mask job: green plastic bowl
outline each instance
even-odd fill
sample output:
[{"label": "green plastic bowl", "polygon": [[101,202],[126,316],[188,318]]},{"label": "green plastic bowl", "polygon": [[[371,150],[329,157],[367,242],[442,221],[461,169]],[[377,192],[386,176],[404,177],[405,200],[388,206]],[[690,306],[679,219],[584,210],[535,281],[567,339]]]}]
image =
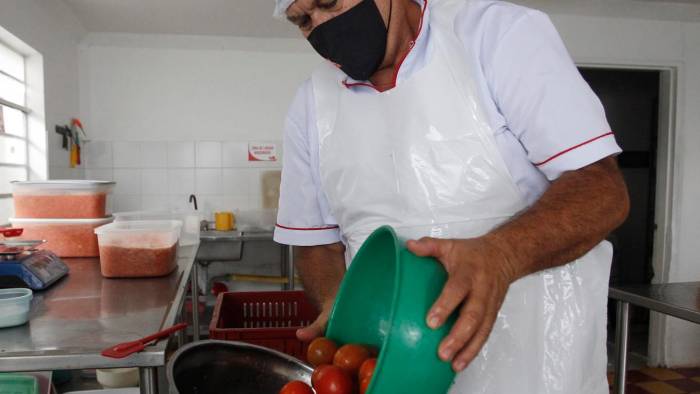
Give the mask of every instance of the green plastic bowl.
[{"label": "green plastic bowl", "polygon": [[447,274],[441,264],[432,258],[419,257],[408,251],[390,226],[383,226],[373,232],[359,250],[342,282],[329,319],[326,336],[342,344],[354,343],[371,345],[381,350],[368,394],[409,393],[446,393],[451,385],[455,375],[450,364],[438,359],[437,352],[439,343],[449,331],[454,322],[454,315],[441,329],[433,330],[426,325],[427,312],[439,295],[447,278]]}]

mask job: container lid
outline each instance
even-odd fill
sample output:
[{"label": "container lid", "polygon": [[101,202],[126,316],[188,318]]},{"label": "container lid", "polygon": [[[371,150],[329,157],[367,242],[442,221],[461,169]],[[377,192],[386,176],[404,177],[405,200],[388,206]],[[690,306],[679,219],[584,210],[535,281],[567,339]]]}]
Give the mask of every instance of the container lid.
[{"label": "container lid", "polygon": [[10,183],[14,186],[35,186],[45,188],[65,188],[67,187],[81,189],[88,189],[103,186],[108,186],[115,185],[117,182],[109,181],[85,180],[44,180],[40,181],[13,181]]},{"label": "container lid", "polygon": [[[165,217],[180,216],[196,214],[199,216],[200,212],[195,210],[189,209],[176,209],[172,210],[153,210],[131,211],[113,212],[112,214],[115,218],[126,217]],[[169,219],[152,219],[155,220],[171,220]]]},{"label": "container lid", "polygon": [[137,221],[130,221],[116,222],[99,227],[95,229],[95,234],[102,235],[100,234],[115,233],[129,233],[145,231],[168,231],[179,230],[182,226],[182,222],[177,220],[141,220]]},{"label": "container lid", "polygon": [[115,219],[111,216],[105,218],[83,219],[59,219],[27,218],[8,218],[9,222],[13,225],[32,224],[53,224],[76,225],[100,225],[110,223]]},{"label": "container lid", "polygon": [[0,289],[0,304],[4,303],[21,301],[31,299],[33,295],[32,289],[22,288],[9,288],[7,289]]},{"label": "container lid", "polygon": [[133,211],[115,212],[112,214],[116,217],[129,216],[131,217],[148,216],[172,215],[176,211],[169,211],[165,210],[157,211],[150,211],[145,210],[141,211]]},{"label": "container lid", "polygon": [[10,240],[6,239],[4,240],[0,240],[0,252],[2,254],[1,247],[14,248],[23,248],[21,247],[30,248],[34,248],[46,242],[45,240],[35,240],[13,239]]}]

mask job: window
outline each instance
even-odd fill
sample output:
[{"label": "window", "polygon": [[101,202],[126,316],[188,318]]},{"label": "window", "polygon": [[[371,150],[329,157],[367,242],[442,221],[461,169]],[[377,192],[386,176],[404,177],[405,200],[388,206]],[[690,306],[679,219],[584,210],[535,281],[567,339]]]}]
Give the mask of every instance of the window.
[{"label": "window", "polygon": [[27,106],[27,86],[25,77],[26,63],[25,57],[0,41],[0,224],[7,222],[7,217],[11,212],[11,187],[10,182],[14,180],[26,180],[29,174],[28,159],[28,118],[30,111]]}]

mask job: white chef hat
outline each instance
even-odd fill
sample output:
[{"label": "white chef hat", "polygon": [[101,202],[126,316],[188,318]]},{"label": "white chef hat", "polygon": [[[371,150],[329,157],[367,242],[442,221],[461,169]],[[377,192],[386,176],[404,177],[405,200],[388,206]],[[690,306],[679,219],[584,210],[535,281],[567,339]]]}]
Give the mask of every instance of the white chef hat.
[{"label": "white chef hat", "polygon": [[273,16],[277,18],[283,19],[286,15],[286,11],[289,7],[296,0],[275,0],[276,4]]}]

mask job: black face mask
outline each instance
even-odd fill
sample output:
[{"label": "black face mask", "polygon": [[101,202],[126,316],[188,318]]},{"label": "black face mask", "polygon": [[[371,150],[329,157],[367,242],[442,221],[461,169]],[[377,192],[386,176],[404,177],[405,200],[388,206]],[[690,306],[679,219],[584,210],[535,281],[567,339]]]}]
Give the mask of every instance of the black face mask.
[{"label": "black face mask", "polygon": [[366,80],[378,70],[385,55],[387,40],[387,28],[374,0],[363,0],[359,4],[332,19],[317,26],[309,35],[308,40],[317,52],[325,58],[339,65],[344,72],[353,79],[362,81]]}]

